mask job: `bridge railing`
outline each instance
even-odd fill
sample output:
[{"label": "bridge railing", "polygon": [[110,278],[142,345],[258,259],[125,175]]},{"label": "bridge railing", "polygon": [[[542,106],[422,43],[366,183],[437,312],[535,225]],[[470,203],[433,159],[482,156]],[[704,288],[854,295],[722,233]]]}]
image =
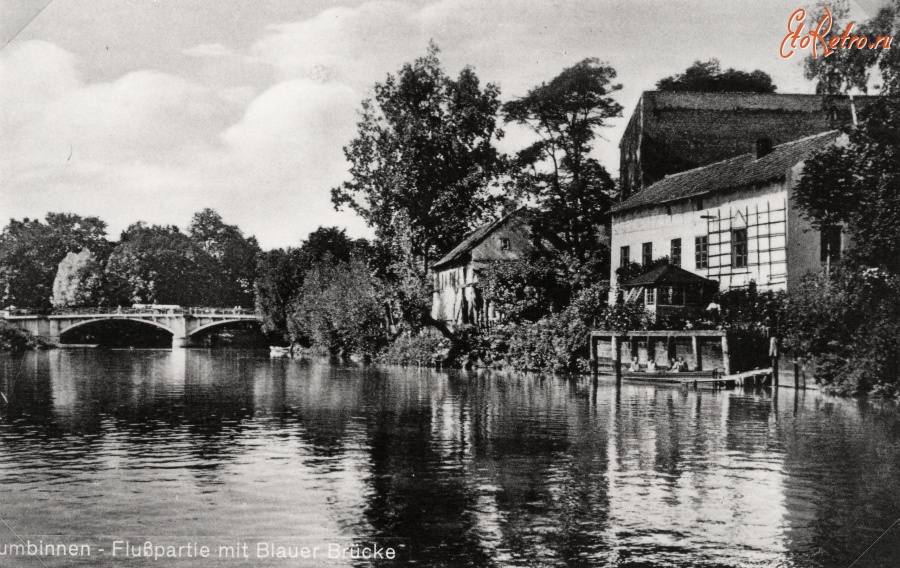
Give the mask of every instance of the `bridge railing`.
[{"label": "bridge railing", "polygon": [[[149,306],[136,308],[132,307],[83,307],[61,308],[54,309],[48,315],[54,316],[67,315],[185,315],[204,316],[217,315],[221,316],[236,315],[248,316],[255,315],[255,310],[238,307],[232,308],[210,307],[178,307],[170,306],[153,308]],[[22,309],[0,310],[0,317],[35,315],[40,313],[34,310]]]}]

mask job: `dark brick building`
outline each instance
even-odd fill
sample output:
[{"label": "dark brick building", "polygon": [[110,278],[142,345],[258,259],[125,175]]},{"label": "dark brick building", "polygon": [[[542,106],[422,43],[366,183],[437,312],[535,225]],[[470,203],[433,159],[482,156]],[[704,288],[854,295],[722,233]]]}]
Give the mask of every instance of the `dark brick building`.
[{"label": "dark brick building", "polygon": [[[620,142],[621,161],[620,172],[623,200],[666,176],[754,151],[756,139],[768,138],[776,145],[840,127],[852,121],[849,98],[840,96],[777,94],[673,92],[647,91],[643,93]],[[865,97],[855,97],[857,111],[865,102]]]}]

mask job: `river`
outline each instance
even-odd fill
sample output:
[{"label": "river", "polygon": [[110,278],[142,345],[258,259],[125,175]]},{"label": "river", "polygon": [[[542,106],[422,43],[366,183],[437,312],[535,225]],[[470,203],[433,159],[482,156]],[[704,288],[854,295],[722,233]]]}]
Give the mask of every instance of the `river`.
[{"label": "river", "polygon": [[[900,410],[895,406],[830,397],[815,391],[758,392],[698,390],[598,380],[496,372],[446,372],[415,368],[340,366],[302,360],[270,359],[267,352],[248,350],[54,350],[0,358],[0,435],[0,566],[366,566],[371,561],[352,557],[393,551],[394,557],[373,561],[381,566],[767,566],[847,568],[900,514]],[[887,533],[855,566],[900,566],[900,526]],[[15,544],[50,547],[66,556],[18,554]],[[130,553],[163,553],[155,559]]]}]

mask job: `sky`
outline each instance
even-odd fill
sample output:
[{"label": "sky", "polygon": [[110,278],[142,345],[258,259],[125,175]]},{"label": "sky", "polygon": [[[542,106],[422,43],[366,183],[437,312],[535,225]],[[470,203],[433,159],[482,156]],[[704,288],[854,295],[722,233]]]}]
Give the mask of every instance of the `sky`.
[{"label": "sky", "polygon": [[[99,216],[108,223],[111,239],[135,221],[186,226],[194,212],[210,207],[268,248],[297,245],[318,226],[340,226],[353,237],[372,234],[355,213],[334,211],[329,190],[349,178],[342,149],[354,136],[360,103],[371,94],[372,86],[425,52],[430,39],[437,43],[444,68],[452,76],[470,64],[482,81],[500,85],[502,100],[511,100],[588,56],[613,65],[623,86],[616,99],[625,107],[622,118],[611,120],[593,152],[614,176],[618,175],[618,139],[643,90],[651,90],[659,79],[683,71],[695,60],[719,59],[723,67],[769,72],[780,93],[811,93],[814,87],[803,78],[799,55],[785,60],[777,54],[790,16],[805,0],[520,0],[348,1],[301,0],[0,0],[0,201],[0,219],[42,217],[49,211]],[[527,144],[528,133],[512,128],[499,147],[511,153]]]}]

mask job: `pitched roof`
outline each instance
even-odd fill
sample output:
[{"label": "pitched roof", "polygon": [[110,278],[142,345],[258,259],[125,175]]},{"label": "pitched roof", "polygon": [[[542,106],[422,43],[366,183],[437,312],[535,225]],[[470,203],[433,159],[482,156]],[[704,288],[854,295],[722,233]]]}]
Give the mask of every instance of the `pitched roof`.
[{"label": "pitched roof", "polygon": [[757,159],[755,154],[749,153],[734,158],[676,174],[670,175],[635,194],[625,201],[613,207],[612,212],[617,213],[633,209],[660,204],[707,194],[771,181],[785,176],[788,169],[807,158],[811,154],[832,144],[840,135],[839,131],[834,130],[775,146],[771,153]]},{"label": "pitched roof", "polygon": [[664,264],[622,283],[622,287],[651,286],[661,285],[684,284],[715,285],[715,281],[710,280],[671,264]]},{"label": "pitched roof", "polygon": [[521,208],[493,222],[486,224],[471,232],[453,249],[438,261],[432,265],[432,269],[437,269],[461,259],[476,247],[495,231],[521,212],[526,208]]}]

